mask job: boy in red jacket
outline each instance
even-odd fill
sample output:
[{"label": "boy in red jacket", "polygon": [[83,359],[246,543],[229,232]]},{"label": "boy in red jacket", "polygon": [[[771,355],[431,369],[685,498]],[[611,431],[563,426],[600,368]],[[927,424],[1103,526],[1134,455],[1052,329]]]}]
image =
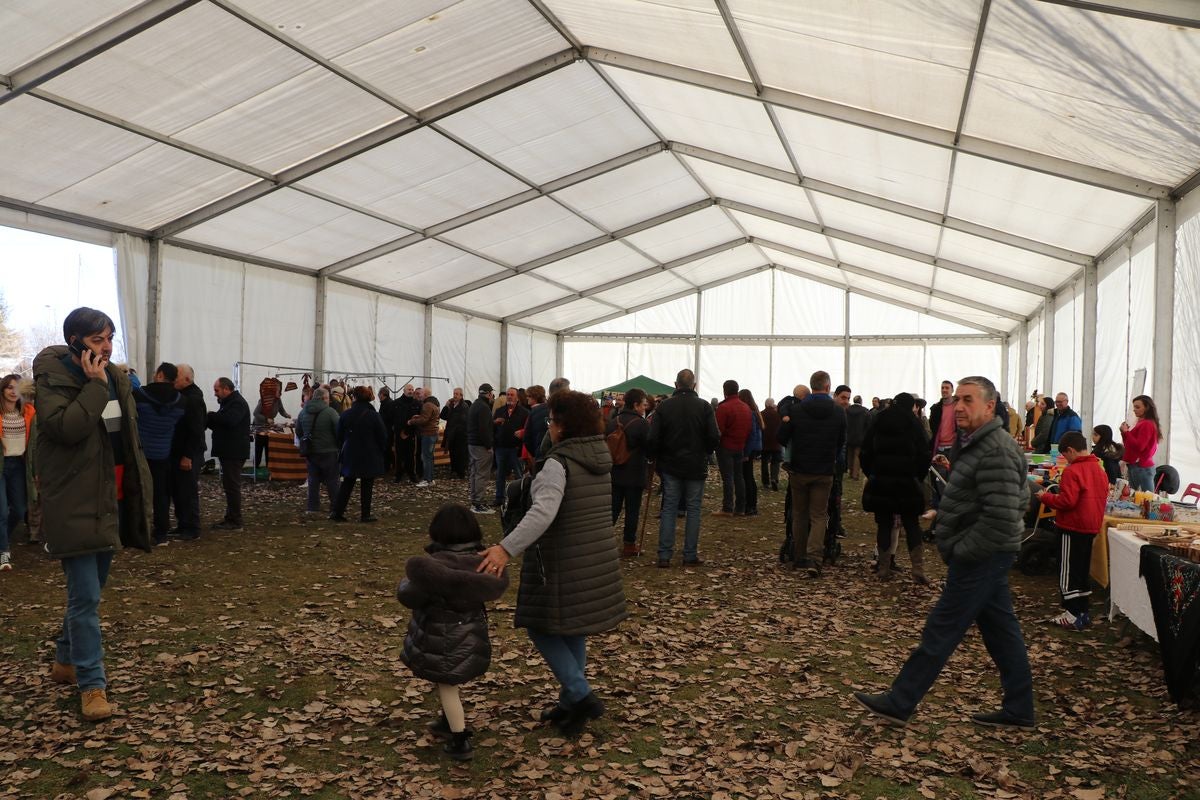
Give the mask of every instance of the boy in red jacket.
[{"label": "boy in red jacket", "polygon": [[1068,463],[1060,481],[1058,494],[1042,491],[1036,496],[1043,505],[1057,510],[1055,524],[1059,531],[1061,542],[1061,560],[1059,584],[1064,612],[1048,621],[1072,630],[1081,630],[1091,624],[1088,608],[1090,563],[1094,538],[1101,529],[1109,488],[1105,471],[1097,458],[1088,453],[1086,441],[1081,433],[1072,431],[1063,435],[1059,442],[1059,450]]}]

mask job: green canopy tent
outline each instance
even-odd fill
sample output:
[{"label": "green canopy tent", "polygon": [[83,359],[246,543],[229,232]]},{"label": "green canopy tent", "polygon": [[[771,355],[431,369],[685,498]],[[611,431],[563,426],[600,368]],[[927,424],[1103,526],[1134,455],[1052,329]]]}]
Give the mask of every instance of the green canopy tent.
[{"label": "green canopy tent", "polygon": [[629,390],[635,388],[643,389],[649,395],[671,395],[674,391],[674,387],[660,382],[643,375],[638,375],[623,382],[594,392],[593,396],[597,398],[612,395],[622,395]]}]

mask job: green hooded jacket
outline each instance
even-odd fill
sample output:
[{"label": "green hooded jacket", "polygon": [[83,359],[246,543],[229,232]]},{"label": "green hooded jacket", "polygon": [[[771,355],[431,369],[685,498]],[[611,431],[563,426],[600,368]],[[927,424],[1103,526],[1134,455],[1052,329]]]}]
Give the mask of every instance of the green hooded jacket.
[{"label": "green hooded jacket", "polygon": [[121,409],[121,434],[124,452],[123,506],[119,515],[113,447],[101,416],[109,402],[109,387],[99,379],[83,381],[67,369],[62,359],[69,354],[65,344],[44,349],[33,362],[37,396],[36,413],[38,433],[34,455],[43,509],[42,533],[50,556],[61,558],[118,550],[122,545],[151,551],[152,481],[139,441],[136,409],[128,377],[111,364],[105,369]]}]

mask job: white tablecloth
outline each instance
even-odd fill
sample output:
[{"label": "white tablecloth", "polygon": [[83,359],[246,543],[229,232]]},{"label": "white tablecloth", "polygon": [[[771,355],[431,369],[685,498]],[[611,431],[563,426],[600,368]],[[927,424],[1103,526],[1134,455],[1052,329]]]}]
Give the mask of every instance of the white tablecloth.
[{"label": "white tablecloth", "polygon": [[1157,637],[1151,602],[1145,582],[1139,574],[1140,562],[1140,550],[1147,543],[1133,534],[1110,527],[1107,532],[1108,542],[1111,604],[1109,616],[1111,620],[1116,611],[1123,613],[1134,625],[1157,641]]}]

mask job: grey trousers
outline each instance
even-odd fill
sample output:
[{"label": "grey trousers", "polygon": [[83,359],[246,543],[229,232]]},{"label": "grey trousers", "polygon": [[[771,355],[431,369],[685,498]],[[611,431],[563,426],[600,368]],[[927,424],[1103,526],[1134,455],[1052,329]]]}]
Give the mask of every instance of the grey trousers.
[{"label": "grey trousers", "polygon": [[488,502],[487,493],[487,485],[492,465],[493,455],[491,449],[475,445],[468,445],[470,460],[469,485],[470,501],[473,506],[486,506]]}]

